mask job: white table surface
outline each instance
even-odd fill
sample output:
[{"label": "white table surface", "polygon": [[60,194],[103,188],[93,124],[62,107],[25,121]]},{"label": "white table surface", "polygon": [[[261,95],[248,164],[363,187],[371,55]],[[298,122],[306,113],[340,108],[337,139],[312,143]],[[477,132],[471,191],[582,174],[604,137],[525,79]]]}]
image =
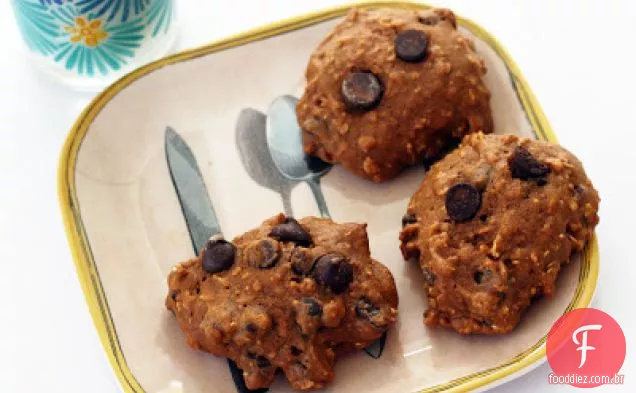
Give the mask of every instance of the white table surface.
[{"label": "white table surface", "polygon": [[[76,277],[59,212],[56,186],[58,157],[63,141],[74,120],[93,95],[74,92],[41,76],[21,53],[22,44],[7,0],[1,0],[0,6],[0,171],[2,182],[0,197],[0,277],[4,290],[0,328],[0,392],[116,393],[119,389],[97,337]],[[478,22],[496,36],[510,52],[522,70],[539,100],[561,143],[580,157],[602,198],[598,231],[601,253],[601,273],[595,306],[609,313],[621,324],[628,342],[627,358],[623,368],[626,385],[596,388],[603,391],[636,391],[636,363],[634,359],[636,334],[635,300],[636,259],[629,249],[636,242],[633,224],[636,219],[636,137],[636,66],[636,3],[632,1],[574,1],[450,0],[431,2],[448,7]],[[181,28],[178,48],[188,48],[268,22],[337,4],[341,0],[252,0],[211,1],[205,0],[178,0]],[[496,388],[496,392],[538,392],[576,390],[571,387],[547,385],[547,376],[551,371],[547,363],[519,379]]]}]

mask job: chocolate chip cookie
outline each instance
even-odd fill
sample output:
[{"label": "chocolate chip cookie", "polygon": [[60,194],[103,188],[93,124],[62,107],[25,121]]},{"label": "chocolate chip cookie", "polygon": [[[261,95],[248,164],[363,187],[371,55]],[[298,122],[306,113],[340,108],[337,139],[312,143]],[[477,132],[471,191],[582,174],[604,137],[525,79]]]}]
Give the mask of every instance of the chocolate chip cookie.
[{"label": "chocolate chip cookie", "polygon": [[272,383],[277,370],[282,370],[292,387],[301,390],[323,387],[332,380],[334,360],[337,355],[364,348],[380,337],[396,321],[398,299],[394,280],[388,268],[371,258],[365,225],[352,223],[337,224],[329,219],[308,217],[297,221],[281,214],[265,221],[262,225],[229,242],[221,239],[211,239],[199,257],[175,266],[168,278],[169,291],[166,301],[166,307],[174,313],[190,347],[233,359],[243,371],[247,387],[251,389],[266,387]]},{"label": "chocolate chip cookie", "polygon": [[485,135],[478,133],[465,137],[460,146],[433,166],[409,204],[400,238],[403,258],[418,260],[423,272],[428,304],[424,319],[426,324],[454,329],[463,334],[479,333],[494,334],[508,333],[518,325],[521,316],[533,299],[543,295],[552,295],[555,290],[555,281],[562,266],[570,261],[572,254],[582,250],[598,221],[599,197],[578,159],[561,146],[510,135]]},{"label": "chocolate chip cookie", "polygon": [[306,88],[297,105],[297,116],[303,132],[304,147],[307,154],[317,156],[328,162],[341,164],[358,175],[376,182],[392,179],[405,167],[436,157],[450,146],[456,145],[464,134],[480,131],[487,133],[492,132],[493,124],[490,106],[490,94],[481,77],[487,72],[483,60],[475,53],[473,41],[457,32],[455,15],[448,9],[419,10],[393,9],[354,9],[321,43],[311,56],[306,72]]}]

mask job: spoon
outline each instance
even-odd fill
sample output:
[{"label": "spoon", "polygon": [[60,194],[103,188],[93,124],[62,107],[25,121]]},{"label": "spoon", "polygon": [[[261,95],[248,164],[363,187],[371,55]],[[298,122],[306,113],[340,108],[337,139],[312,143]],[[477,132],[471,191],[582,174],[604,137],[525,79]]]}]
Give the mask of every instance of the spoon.
[{"label": "spoon", "polygon": [[276,192],[280,195],[282,200],[284,213],[289,216],[293,216],[293,212],[291,204],[291,190],[298,183],[283,176],[274,164],[266,142],[266,115],[259,111],[251,108],[243,108],[239,114],[236,125],[235,140],[241,161],[246,171],[252,180],[261,186]]},{"label": "spoon", "polygon": [[304,153],[301,130],[297,121],[295,109],[298,99],[289,95],[282,95],[273,100],[268,109],[266,126],[267,142],[274,164],[283,176],[290,180],[306,182],[313,194],[322,217],[330,217],[326,202],[320,187],[320,178],[331,169],[332,165],[314,156],[308,156]]}]

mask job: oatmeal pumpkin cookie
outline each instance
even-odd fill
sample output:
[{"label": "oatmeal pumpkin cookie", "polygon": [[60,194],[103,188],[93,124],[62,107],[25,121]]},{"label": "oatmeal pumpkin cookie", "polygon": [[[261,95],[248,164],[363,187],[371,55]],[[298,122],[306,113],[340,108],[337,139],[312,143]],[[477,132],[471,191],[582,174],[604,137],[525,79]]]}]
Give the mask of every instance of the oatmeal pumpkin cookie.
[{"label": "oatmeal pumpkin cookie", "polygon": [[324,387],[334,376],[333,366],[336,355],[364,348],[376,340],[396,321],[398,300],[394,279],[387,268],[371,258],[365,225],[352,223],[338,224],[328,219],[307,217],[297,221],[281,214],[265,221],[261,226],[242,235],[230,242],[212,238],[199,257],[175,266],[168,278],[169,291],[166,301],[166,307],[174,313],[189,345],[195,348],[232,359],[243,370],[246,386],[251,389],[269,387],[278,369],[282,370],[292,387],[301,390]]},{"label": "oatmeal pumpkin cookie", "polygon": [[457,31],[455,15],[448,9],[423,10],[385,9],[352,9],[346,17],[321,43],[311,56],[306,72],[306,88],[297,105],[297,114],[303,133],[305,151],[328,162],[341,164],[358,175],[377,182],[393,178],[405,167],[436,157],[450,146],[455,145],[466,134],[479,131],[486,133],[492,132],[493,124],[489,102],[490,94],[481,77],[487,72],[483,60],[475,52],[473,42]]},{"label": "oatmeal pumpkin cookie", "polygon": [[572,254],[582,250],[598,222],[599,197],[578,159],[560,146],[510,135],[484,135],[479,133],[465,137],[460,147],[432,166],[419,189],[413,196],[403,219],[403,229],[400,235],[401,249],[405,259],[418,260],[423,272],[428,305],[424,320],[426,324],[451,328],[463,334],[478,333],[495,334],[508,333],[516,327],[522,314],[537,296],[554,294],[556,277],[562,266],[570,261]]}]

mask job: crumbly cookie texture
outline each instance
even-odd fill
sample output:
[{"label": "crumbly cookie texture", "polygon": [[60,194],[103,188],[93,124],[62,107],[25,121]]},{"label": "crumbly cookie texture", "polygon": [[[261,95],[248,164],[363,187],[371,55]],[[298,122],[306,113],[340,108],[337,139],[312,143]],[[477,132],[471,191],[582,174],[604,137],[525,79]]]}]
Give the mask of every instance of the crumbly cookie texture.
[{"label": "crumbly cookie texture", "polygon": [[366,225],[353,223],[338,224],[329,219],[309,217],[297,221],[281,214],[265,221],[261,226],[230,241],[211,240],[199,257],[175,266],[168,278],[169,291],[166,301],[167,308],[173,312],[191,347],[233,359],[243,371],[247,388],[269,387],[278,369],[282,370],[292,387],[301,390],[321,388],[332,380],[334,360],[337,355],[364,348],[380,337],[396,321],[398,300],[394,279],[387,268],[370,257]]},{"label": "crumbly cookie texture", "polygon": [[486,69],[483,59],[475,53],[473,41],[457,32],[455,15],[449,10],[361,9],[354,8],[348,14],[319,45],[311,57],[306,72],[306,88],[297,105],[297,115],[303,134],[305,151],[328,162],[341,164],[358,175],[376,182],[381,182],[396,177],[403,168],[437,156],[450,146],[455,145],[466,134],[479,131],[486,133],[492,132],[493,124],[490,106],[490,93],[482,79]]},{"label": "crumbly cookie texture", "polygon": [[409,204],[400,236],[402,253],[406,260],[418,260],[423,272],[428,304],[424,319],[427,325],[451,328],[463,334],[479,333],[492,334],[508,333],[518,325],[521,315],[537,296],[554,294],[556,277],[562,266],[570,261],[572,254],[583,249],[599,220],[597,216],[599,197],[578,159],[561,146],[510,135],[484,135],[479,133],[465,137],[460,146],[433,166]]}]

